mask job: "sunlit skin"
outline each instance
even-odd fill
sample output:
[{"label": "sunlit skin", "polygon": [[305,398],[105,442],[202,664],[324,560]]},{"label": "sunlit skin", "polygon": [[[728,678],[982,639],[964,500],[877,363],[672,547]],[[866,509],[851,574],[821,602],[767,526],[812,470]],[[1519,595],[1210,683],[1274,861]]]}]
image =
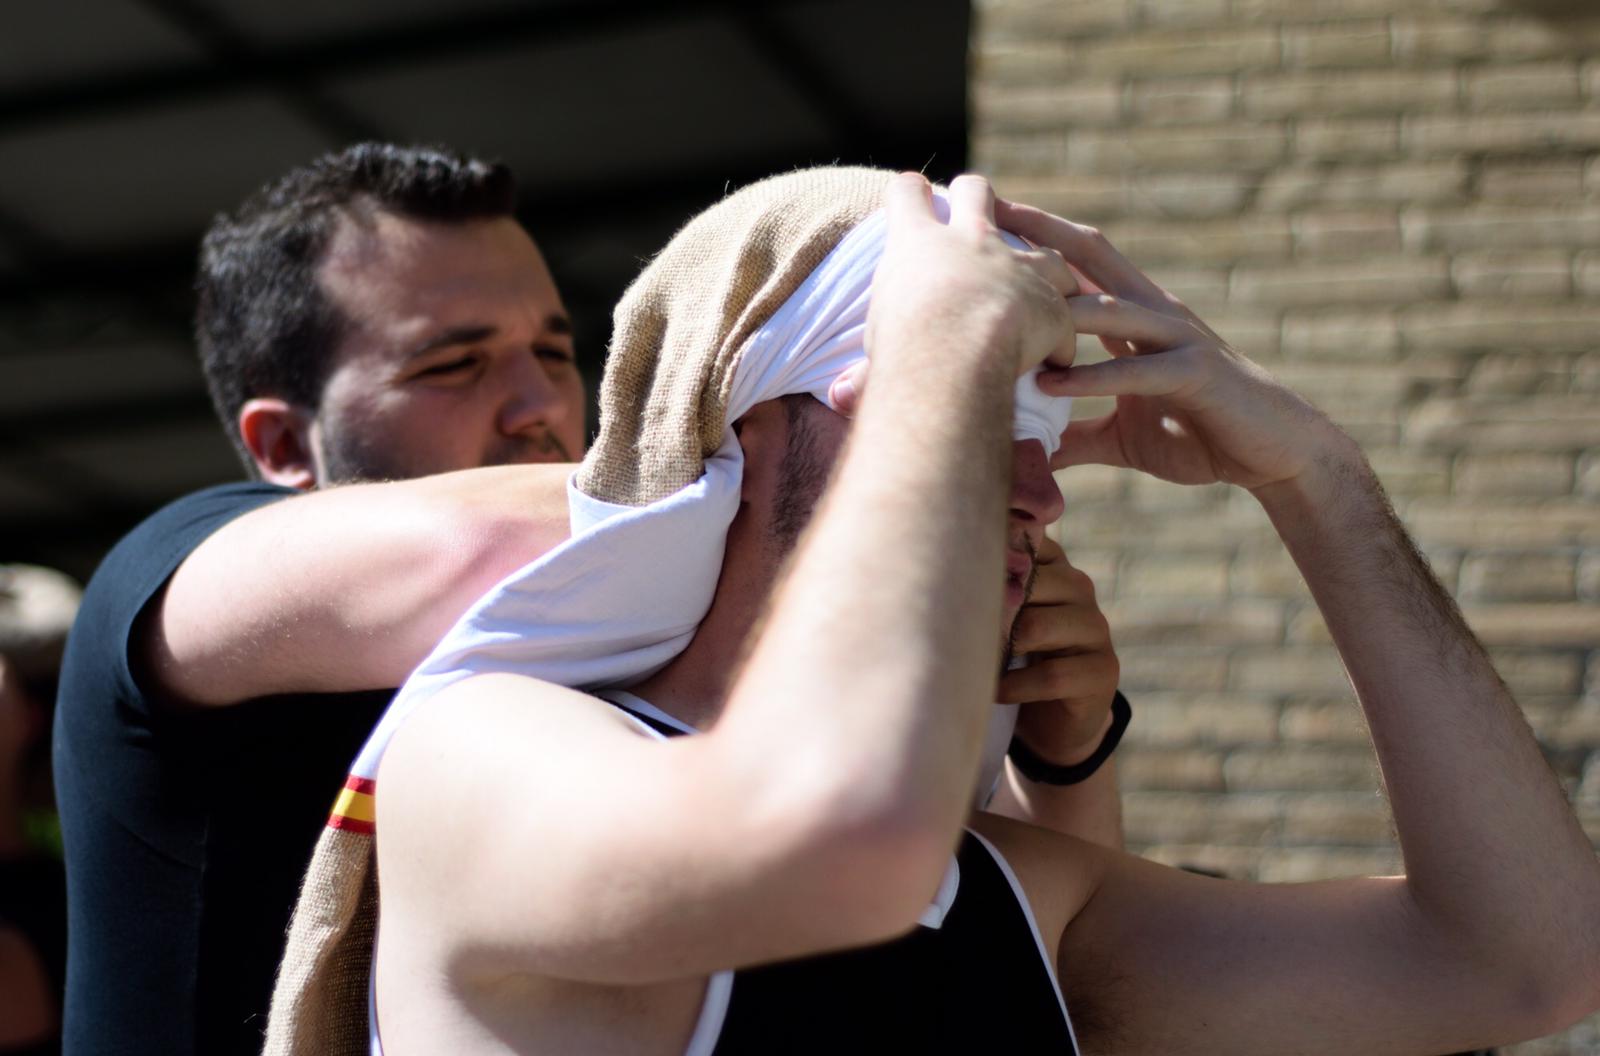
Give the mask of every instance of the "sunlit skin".
[{"label": "sunlit skin", "polygon": [[[827,475],[842,457],[852,422],[820,402],[806,399],[800,404],[804,443],[801,461],[824,469],[824,473],[797,472],[789,437],[797,423],[785,414],[779,401],[764,401],[733,426],[746,453],[739,510],[728,530],[724,559],[713,603],[685,651],[663,671],[630,688],[695,727],[709,727],[719,713],[741,664],[751,628],[762,626],[774,587],[799,540],[776,527],[779,509],[789,504],[800,507],[802,529],[819,506]],[[1040,441],[1014,441],[1007,527],[1007,567],[1000,572],[1005,578],[997,654],[1009,656],[1010,634],[1035,578],[1034,556],[1044,539],[1045,527],[1060,517],[1064,503]],[[794,487],[796,475],[805,483]]]},{"label": "sunlit skin", "polygon": [[[1004,620],[1002,668],[1008,666],[1013,652],[1011,637],[1016,618],[1031,596],[1036,573],[1037,556],[1044,537],[1044,527],[1058,519],[1065,510],[1059,488],[1049,473],[1049,459],[1041,442],[1036,440],[1019,440],[1014,443],[1013,478],[1005,571]],[[845,371],[830,387],[829,398],[842,414],[850,416],[856,412],[868,375],[868,360],[863,360]]]},{"label": "sunlit skin", "polygon": [[[1002,610],[1002,637],[1009,657],[1009,640],[1016,618],[1030,596],[1036,573],[1036,555],[1043,541],[1046,527],[1058,520],[1064,509],[1063,497],[1051,470],[1043,444],[1037,440],[1018,440],[1013,443],[1012,481],[1009,501],[1004,600]],[[813,424],[811,435],[818,440],[813,456],[831,465],[838,460],[848,428],[847,419],[818,403],[807,412]],[[795,542],[790,538],[784,546],[768,549],[773,556],[767,580],[777,578],[777,562],[788,556],[788,549]],[[813,505],[820,498],[819,494],[807,496]],[[729,539],[741,526],[743,521],[737,521]],[[761,530],[771,534],[770,526],[764,525]]]},{"label": "sunlit skin", "polygon": [[1004,606],[1005,626],[1009,629],[1029,594],[1035,570],[1035,557],[1043,539],[1045,528],[1061,517],[1064,505],[1060,489],[1050,471],[1049,460],[1042,443],[1036,440],[1017,440],[1013,446],[1013,475],[1010,499],[1010,530],[1008,534],[1007,583]]},{"label": "sunlit skin", "polygon": [[407,478],[456,469],[510,463],[575,461],[583,454],[585,395],[575,362],[570,320],[541,253],[523,228],[510,218],[451,223],[417,221],[378,211],[344,222],[332,241],[319,274],[321,284],[348,324],[311,429],[318,482]]}]

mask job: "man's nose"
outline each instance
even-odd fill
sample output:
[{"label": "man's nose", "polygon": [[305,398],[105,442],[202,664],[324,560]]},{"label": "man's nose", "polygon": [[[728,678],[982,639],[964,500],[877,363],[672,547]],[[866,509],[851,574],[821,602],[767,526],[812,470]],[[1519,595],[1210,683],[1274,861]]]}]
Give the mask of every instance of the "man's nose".
[{"label": "man's nose", "polygon": [[507,365],[504,373],[502,402],[498,417],[499,430],[505,435],[512,436],[549,429],[560,421],[567,411],[558,389],[535,354],[514,357],[515,361]]},{"label": "man's nose", "polygon": [[1012,486],[1009,503],[1012,517],[1028,522],[1035,522],[1040,529],[1056,521],[1064,512],[1064,500],[1050,468],[1048,457],[1041,442],[1037,440],[1020,440],[1014,442]]}]

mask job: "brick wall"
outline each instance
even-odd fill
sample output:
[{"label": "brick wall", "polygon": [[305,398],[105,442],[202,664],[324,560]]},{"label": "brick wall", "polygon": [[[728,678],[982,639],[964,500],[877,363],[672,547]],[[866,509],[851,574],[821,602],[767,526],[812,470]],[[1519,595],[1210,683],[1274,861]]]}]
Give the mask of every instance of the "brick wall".
[{"label": "brick wall", "polygon": [[[973,53],[974,161],[1005,193],[1094,224],[1241,348],[1330,413],[1363,443],[1405,520],[1511,683],[1594,838],[1600,835],[1600,8],[1591,3],[1391,0],[979,0]],[[1069,510],[1060,530],[1070,557],[1098,580],[1138,714],[1121,759],[1130,842],[1145,855],[1277,881],[1397,868],[1386,808],[1350,691],[1304,586],[1250,497],[1220,488],[1186,489],[1086,466],[1062,474]],[[1600,1052],[1600,1020],[1518,1053]]]}]

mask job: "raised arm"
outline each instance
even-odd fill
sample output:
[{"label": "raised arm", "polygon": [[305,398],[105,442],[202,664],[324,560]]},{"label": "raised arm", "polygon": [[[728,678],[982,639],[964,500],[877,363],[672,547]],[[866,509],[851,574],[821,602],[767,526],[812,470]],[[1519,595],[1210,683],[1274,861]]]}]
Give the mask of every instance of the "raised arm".
[{"label": "raised arm", "polygon": [[140,660],[140,676],[158,697],[181,704],[219,706],[279,693],[339,692],[398,686],[467,607],[498,580],[567,538],[565,481],[571,466],[541,465],[472,469],[401,482],[345,485],[292,497],[244,514],[216,531],[184,560],[136,626],[129,652]]},{"label": "raised arm", "polygon": [[[911,926],[936,890],[970,801],[998,661],[1012,396],[1018,373],[1072,345],[1064,298],[993,235],[987,184],[966,178],[953,185],[951,227],[936,223],[921,178],[905,176],[890,184],[890,240],[876,277],[868,334],[876,375],[818,511],[804,535],[718,722],[705,735],[654,745],[625,729],[608,709],[564,690],[504,677],[469,680],[428,703],[397,733],[379,778],[379,864],[384,880],[384,938],[378,972],[411,959],[620,983],[659,981],[885,938]],[[742,441],[761,443],[749,419]],[[971,619],[946,620],[959,606]]]},{"label": "raised arm", "polygon": [[[1097,603],[1093,580],[1070,563],[1060,544],[1046,536],[1037,547],[1034,581],[1027,601],[1013,626],[1011,653],[1028,663],[1001,675],[997,696],[999,703],[1018,704],[1017,736],[1040,760],[1063,768],[1081,763],[1098,750],[1112,726],[1112,703],[1118,687],[1119,665],[1108,624]],[[1120,850],[1123,845],[1122,810],[1114,758],[1108,758],[1090,776],[1070,785],[1030,780],[1009,758],[986,811]],[[853,414],[867,386],[870,360],[853,366],[829,394],[842,413]]]},{"label": "raised arm", "polygon": [[1042,385],[1059,394],[1116,396],[1111,415],[1072,426],[1060,459],[1127,466],[1186,484],[1222,480],[1248,488],[1264,507],[1306,579],[1333,636],[1367,719],[1389,793],[1405,865],[1405,877],[1286,886],[1253,886],[1195,878],[1135,860],[1076,849],[1066,857],[1099,862],[1087,902],[1064,932],[1061,966],[1089,1023],[1127,1053],[1412,1053],[1449,1051],[1549,1034],[1600,1006],[1600,867],[1514,702],[1462,618],[1402,528],[1356,445],[1323,416],[1231,349],[1092,232],[1036,211],[1012,206],[1000,212],[1006,226],[1058,249],[1106,294],[1074,301],[1077,326],[1105,341],[1114,359],[1065,371]]},{"label": "raised arm", "polygon": [[[1030,662],[1001,676],[998,695],[1000,702],[1020,704],[1017,735],[1040,760],[1065,768],[1080,763],[1096,752],[1112,726],[1111,704],[1117,689],[1120,669],[1107,620],[1097,604],[1094,584],[1088,575],[1073,566],[1059,544],[1047,537],[1038,548],[1036,577],[1029,599],[1013,627],[1012,646],[1015,655],[1026,655]],[[1123,845],[1121,804],[1114,755],[1082,781],[1067,785],[1031,780],[1009,758],[988,811],[1119,850]]]}]

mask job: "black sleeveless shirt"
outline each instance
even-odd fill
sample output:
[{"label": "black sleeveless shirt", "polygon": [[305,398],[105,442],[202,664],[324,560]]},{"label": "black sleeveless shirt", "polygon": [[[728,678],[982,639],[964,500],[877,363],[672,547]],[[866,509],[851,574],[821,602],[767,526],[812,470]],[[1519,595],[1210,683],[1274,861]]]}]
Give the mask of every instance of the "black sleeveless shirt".
[{"label": "black sleeveless shirt", "polygon": [[[712,980],[690,1055],[730,1056],[835,1053],[1047,1053],[1056,1056],[1077,1056],[1079,1052],[1049,959],[1022,890],[998,850],[971,830],[965,833],[937,901],[911,933],[890,942],[720,974]],[[665,737],[688,733],[633,698],[608,701]]]}]

